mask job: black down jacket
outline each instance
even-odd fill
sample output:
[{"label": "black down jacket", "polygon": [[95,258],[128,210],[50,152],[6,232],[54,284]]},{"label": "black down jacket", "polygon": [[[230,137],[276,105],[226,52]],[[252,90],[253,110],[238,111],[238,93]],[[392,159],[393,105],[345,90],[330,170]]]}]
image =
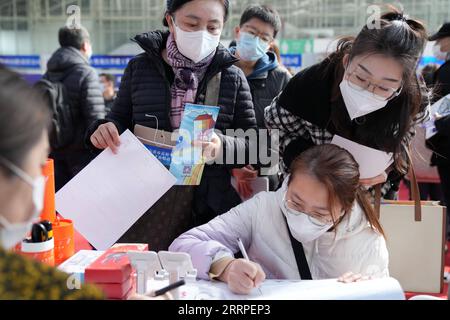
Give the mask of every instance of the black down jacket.
[{"label": "black down jacket", "polygon": [[[91,127],[87,134],[92,134],[100,124],[107,122],[114,122],[120,133],[128,129],[132,131],[136,124],[157,129],[156,120],[146,115],[157,116],[159,129],[171,132],[173,129],[170,122],[171,93],[170,89],[174,79],[174,74],[172,68],[166,64],[162,57],[162,52],[166,47],[169,32],[155,31],[136,36],[133,40],[138,43],[145,52],[132,59],[126,69],[115,104],[104,121],[99,121]],[[222,76],[218,103],[220,108],[220,113],[215,127],[223,133],[220,137],[223,143],[223,150],[225,154],[232,151],[236,154],[242,152],[248,153],[249,145],[247,140],[224,135],[227,129],[256,129],[257,126],[250,88],[242,71],[233,64],[238,60],[224,47],[220,44],[203,80],[199,85],[196,102],[203,105],[205,98],[207,84],[215,75],[221,72]],[[250,162],[246,155],[246,163],[239,165],[212,165],[206,166],[201,185],[195,188],[194,203],[194,212],[196,224],[205,223],[216,216],[226,212],[241,202],[239,197],[230,182],[230,169],[244,166]],[[85,140],[90,144],[89,135]]]},{"label": "black down jacket", "polygon": [[[68,102],[71,106],[74,117],[75,133],[75,139],[72,145],[65,148],[72,151],[85,151],[84,138],[87,130],[96,120],[105,118],[105,111],[104,100],[100,86],[100,82],[97,73],[89,64],[88,60],[82,55],[81,51],[73,47],[62,47],[55,52],[50,59],[47,65],[47,73],[43,76],[49,80],[58,81],[62,81],[67,91]],[[63,152],[68,150],[58,150]]]}]

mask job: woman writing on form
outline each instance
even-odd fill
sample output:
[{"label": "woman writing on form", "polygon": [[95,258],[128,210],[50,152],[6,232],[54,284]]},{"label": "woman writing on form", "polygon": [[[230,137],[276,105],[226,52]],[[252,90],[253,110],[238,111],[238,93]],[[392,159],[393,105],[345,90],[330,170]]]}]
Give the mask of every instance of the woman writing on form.
[{"label": "woman writing on form", "polygon": [[[377,219],[373,209],[365,197],[359,182],[359,166],[348,151],[334,145],[324,145],[311,148],[303,153],[292,163],[291,174],[278,192],[260,193],[253,198],[207,224],[194,229],[180,236],[170,247],[171,251],[190,253],[195,267],[199,272],[199,277],[204,279],[213,278],[226,282],[234,293],[247,294],[265,279],[318,279],[337,278],[349,272],[375,277],[388,277],[388,254],[382,228]],[[234,255],[240,251],[247,252],[249,261],[245,259],[235,259]],[[347,276],[345,280],[358,280],[360,276]],[[241,239],[245,250],[240,250],[238,239]]]}]

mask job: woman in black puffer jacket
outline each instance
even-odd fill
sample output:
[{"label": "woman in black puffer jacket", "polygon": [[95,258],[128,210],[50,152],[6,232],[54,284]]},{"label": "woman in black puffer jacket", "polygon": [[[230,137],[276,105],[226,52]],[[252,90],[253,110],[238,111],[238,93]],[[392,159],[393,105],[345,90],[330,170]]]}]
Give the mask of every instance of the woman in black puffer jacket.
[{"label": "woman in black puffer jacket", "polygon": [[[136,124],[171,132],[179,128],[180,116],[176,109],[184,106],[177,105],[180,95],[179,85],[180,63],[183,71],[187,69],[193,72],[197,82],[193,92],[194,101],[190,101],[185,97],[182,103],[191,102],[204,105],[208,82],[221,72],[221,80],[218,101],[220,113],[215,127],[223,134],[218,134],[210,146],[219,154],[236,153],[249,153],[249,144],[247,140],[224,135],[227,129],[241,129],[245,130],[257,128],[251,93],[244,74],[240,69],[234,66],[236,58],[223,46],[217,42],[228,14],[228,1],[190,0],[192,1],[169,1],[165,20],[171,31],[155,31],[136,36],[134,40],[145,52],[131,60],[125,72],[117,99],[111,111],[104,120],[96,122],[89,131],[89,144],[100,150],[110,146],[114,151],[118,146],[118,136],[128,128],[132,131]],[[205,168],[201,184],[197,187],[175,186],[146,213],[122,238],[120,242],[148,242],[152,250],[165,250],[177,236],[193,226],[206,223],[216,216],[224,213],[240,203],[240,199],[230,182],[230,169],[250,164],[248,155],[245,164],[209,165]],[[201,39],[203,48],[210,46],[211,51],[199,49],[191,45],[197,40],[190,37],[194,35]]]}]

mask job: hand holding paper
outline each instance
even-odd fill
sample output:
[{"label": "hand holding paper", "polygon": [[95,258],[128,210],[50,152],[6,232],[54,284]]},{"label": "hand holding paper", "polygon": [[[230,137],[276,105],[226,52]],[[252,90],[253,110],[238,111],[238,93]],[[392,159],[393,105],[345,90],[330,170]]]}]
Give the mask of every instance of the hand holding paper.
[{"label": "hand holding paper", "polygon": [[102,149],[110,148],[114,154],[117,154],[119,148],[121,143],[120,142],[119,134],[117,128],[114,123],[111,122],[100,125],[98,128],[92,135],[90,139],[92,144],[98,149]]},{"label": "hand holding paper", "polygon": [[105,150],[63,188],[56,194],[56,204],[58,212],[67,219],[73,220],[77,230],[98,250],[104,250],[110,247],[151,207],[175,184],[176,180],[170,173],[128,129],[120,137],[121,148],[119,154],[114,154],[110,148]]}]

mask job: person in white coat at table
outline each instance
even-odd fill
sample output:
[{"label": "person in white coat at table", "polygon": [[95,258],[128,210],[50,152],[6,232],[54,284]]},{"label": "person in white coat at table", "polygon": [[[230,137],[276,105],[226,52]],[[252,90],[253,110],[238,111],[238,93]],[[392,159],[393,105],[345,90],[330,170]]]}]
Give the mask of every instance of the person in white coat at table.
[{"label": "person in white coat at table", "polygon": [[[344,282],[358,281],[363,279],[389,277],[388,264],[389,259],[383,230],[372,207],[368,201],[365,189],[360,186],[359,166],[350,153],[336,145],[321,145],[309,149],[302,153],[292,164],[289,177],[278,192],[264,192],[204,225],[190,230],[174,241],[169,251],[189,253],[201,279],[216,279],[227,283],[231,291],[240,294],[248,294],[254,288],[259,287],[265,279],[284,279],[295,280],[340,278]],[[237,239],[241,239],[250,259],[235,259],[235,254],[240,252]]]}]

